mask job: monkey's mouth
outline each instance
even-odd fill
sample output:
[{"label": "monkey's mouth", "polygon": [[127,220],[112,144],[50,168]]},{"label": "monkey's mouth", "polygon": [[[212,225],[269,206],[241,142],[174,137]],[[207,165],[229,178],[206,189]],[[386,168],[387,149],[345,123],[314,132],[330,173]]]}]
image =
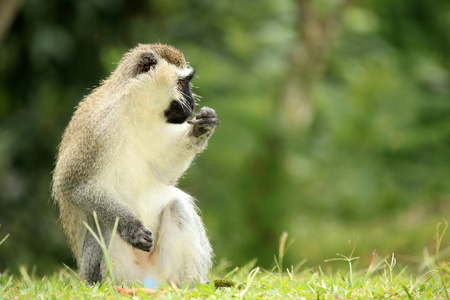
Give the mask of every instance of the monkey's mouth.
[{"label": "monkey's mouth", "polygon": [[180,124],[185,122],[187,119],[193,115],[195,107],[195,104],[190,102],[186,103],[181,103],[180,101],[174,100],[172,100],[168,108],[164,111],[164,114],[166,118],[168,123],[176,124]]}]

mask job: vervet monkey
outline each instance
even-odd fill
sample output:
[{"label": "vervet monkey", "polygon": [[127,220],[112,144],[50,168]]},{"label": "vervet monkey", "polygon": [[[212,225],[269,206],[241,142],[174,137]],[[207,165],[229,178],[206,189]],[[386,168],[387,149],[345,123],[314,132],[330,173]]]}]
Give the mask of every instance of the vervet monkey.
[{"label": "vervet monkey", "polygon": [[118,218],[117,236],[112,240],[109,255],[114,265],[112,274],[114,279],[130,283],[135,281],[170,282],[180,285],[186,282],[203,281],[212,264],[212,250],[193,198],[176,187],[177,181],[188,168],[196,154],[204,150],[210,137],[218,123],[218,116],[212,108],[202,107],[194,119],[188,120],[194,113],[195,101],[190,86],[195,73],[178,49],[166,44],[140,44],[125,54],[112,74],[80,102],[62,138],[53,177],[53,195],[60,208],[62,225],[78,265],[81,278],[89,284],[101,281],[108,272],[100,246],[85,226],[84,221],[97,232],[93,216],[94,210],[98,216],[101,230],[108,246],[116,218]]}]

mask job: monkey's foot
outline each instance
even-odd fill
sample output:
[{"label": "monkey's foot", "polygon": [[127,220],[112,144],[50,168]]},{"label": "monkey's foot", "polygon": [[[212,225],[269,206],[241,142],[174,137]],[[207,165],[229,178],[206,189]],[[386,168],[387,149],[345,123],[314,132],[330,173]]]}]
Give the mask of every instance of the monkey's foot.
[{"label": "monkey's foot", "polygon": [[187,121],[190,124],[194,124],[193,128],[192,135],[197,138],[211,132],[219,123],[218,117],[214,109],[207,107],[202,107],[199,111],[195,118],[195,119]]}]

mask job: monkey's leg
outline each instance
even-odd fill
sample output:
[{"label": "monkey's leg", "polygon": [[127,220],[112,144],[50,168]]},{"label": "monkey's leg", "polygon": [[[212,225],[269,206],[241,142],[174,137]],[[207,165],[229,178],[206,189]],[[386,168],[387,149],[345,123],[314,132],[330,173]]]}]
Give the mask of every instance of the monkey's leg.
[{"label": "monkey's leg", "polygon": [[[101,246],[89,231],[87,230],[82,252],[81,261],[79,262],[80,274],[81,279],[86,281],[87,284],[92,284],[97,282],[101,282],[106,273],[106,267],[102,250]],[[102,235],[107,247],[110,240],[111,234],[110,229],[103,225],[100,225],[100,234],[97,229],[96,225],[92,216],[90,216],[88,220],[88,225],[96,234],[98,236]]]},{"label": "monkey's leg", "polygon": [[168,281],[173,281],[176,285],[181,285],[187,281],[191,283],[195,281],[204,281],[212,265],[212,250],[203,225],[201,220],[196,211],[191,199],[178,199],[170,202],[161,214],[161,221],[157,237],[155,259],[162,278]]}]

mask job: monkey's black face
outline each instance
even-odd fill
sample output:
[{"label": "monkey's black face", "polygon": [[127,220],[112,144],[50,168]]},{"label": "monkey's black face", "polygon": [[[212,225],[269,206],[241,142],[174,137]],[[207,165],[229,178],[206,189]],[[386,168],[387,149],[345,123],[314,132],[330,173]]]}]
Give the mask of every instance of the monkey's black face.
[{"label": "monkey's black face", "polygon": [[191,91],[189,83],[194,76],[194,72],[184,78],[180,79],[178,83],[178,87],[181,93],[183,98],[181,101],[175,100],[171,101],[170,106],[163,112],[166,118],[168,123],[179,124],[183,123],[190,117],[194,114],[195,105],[195,101]]}]

